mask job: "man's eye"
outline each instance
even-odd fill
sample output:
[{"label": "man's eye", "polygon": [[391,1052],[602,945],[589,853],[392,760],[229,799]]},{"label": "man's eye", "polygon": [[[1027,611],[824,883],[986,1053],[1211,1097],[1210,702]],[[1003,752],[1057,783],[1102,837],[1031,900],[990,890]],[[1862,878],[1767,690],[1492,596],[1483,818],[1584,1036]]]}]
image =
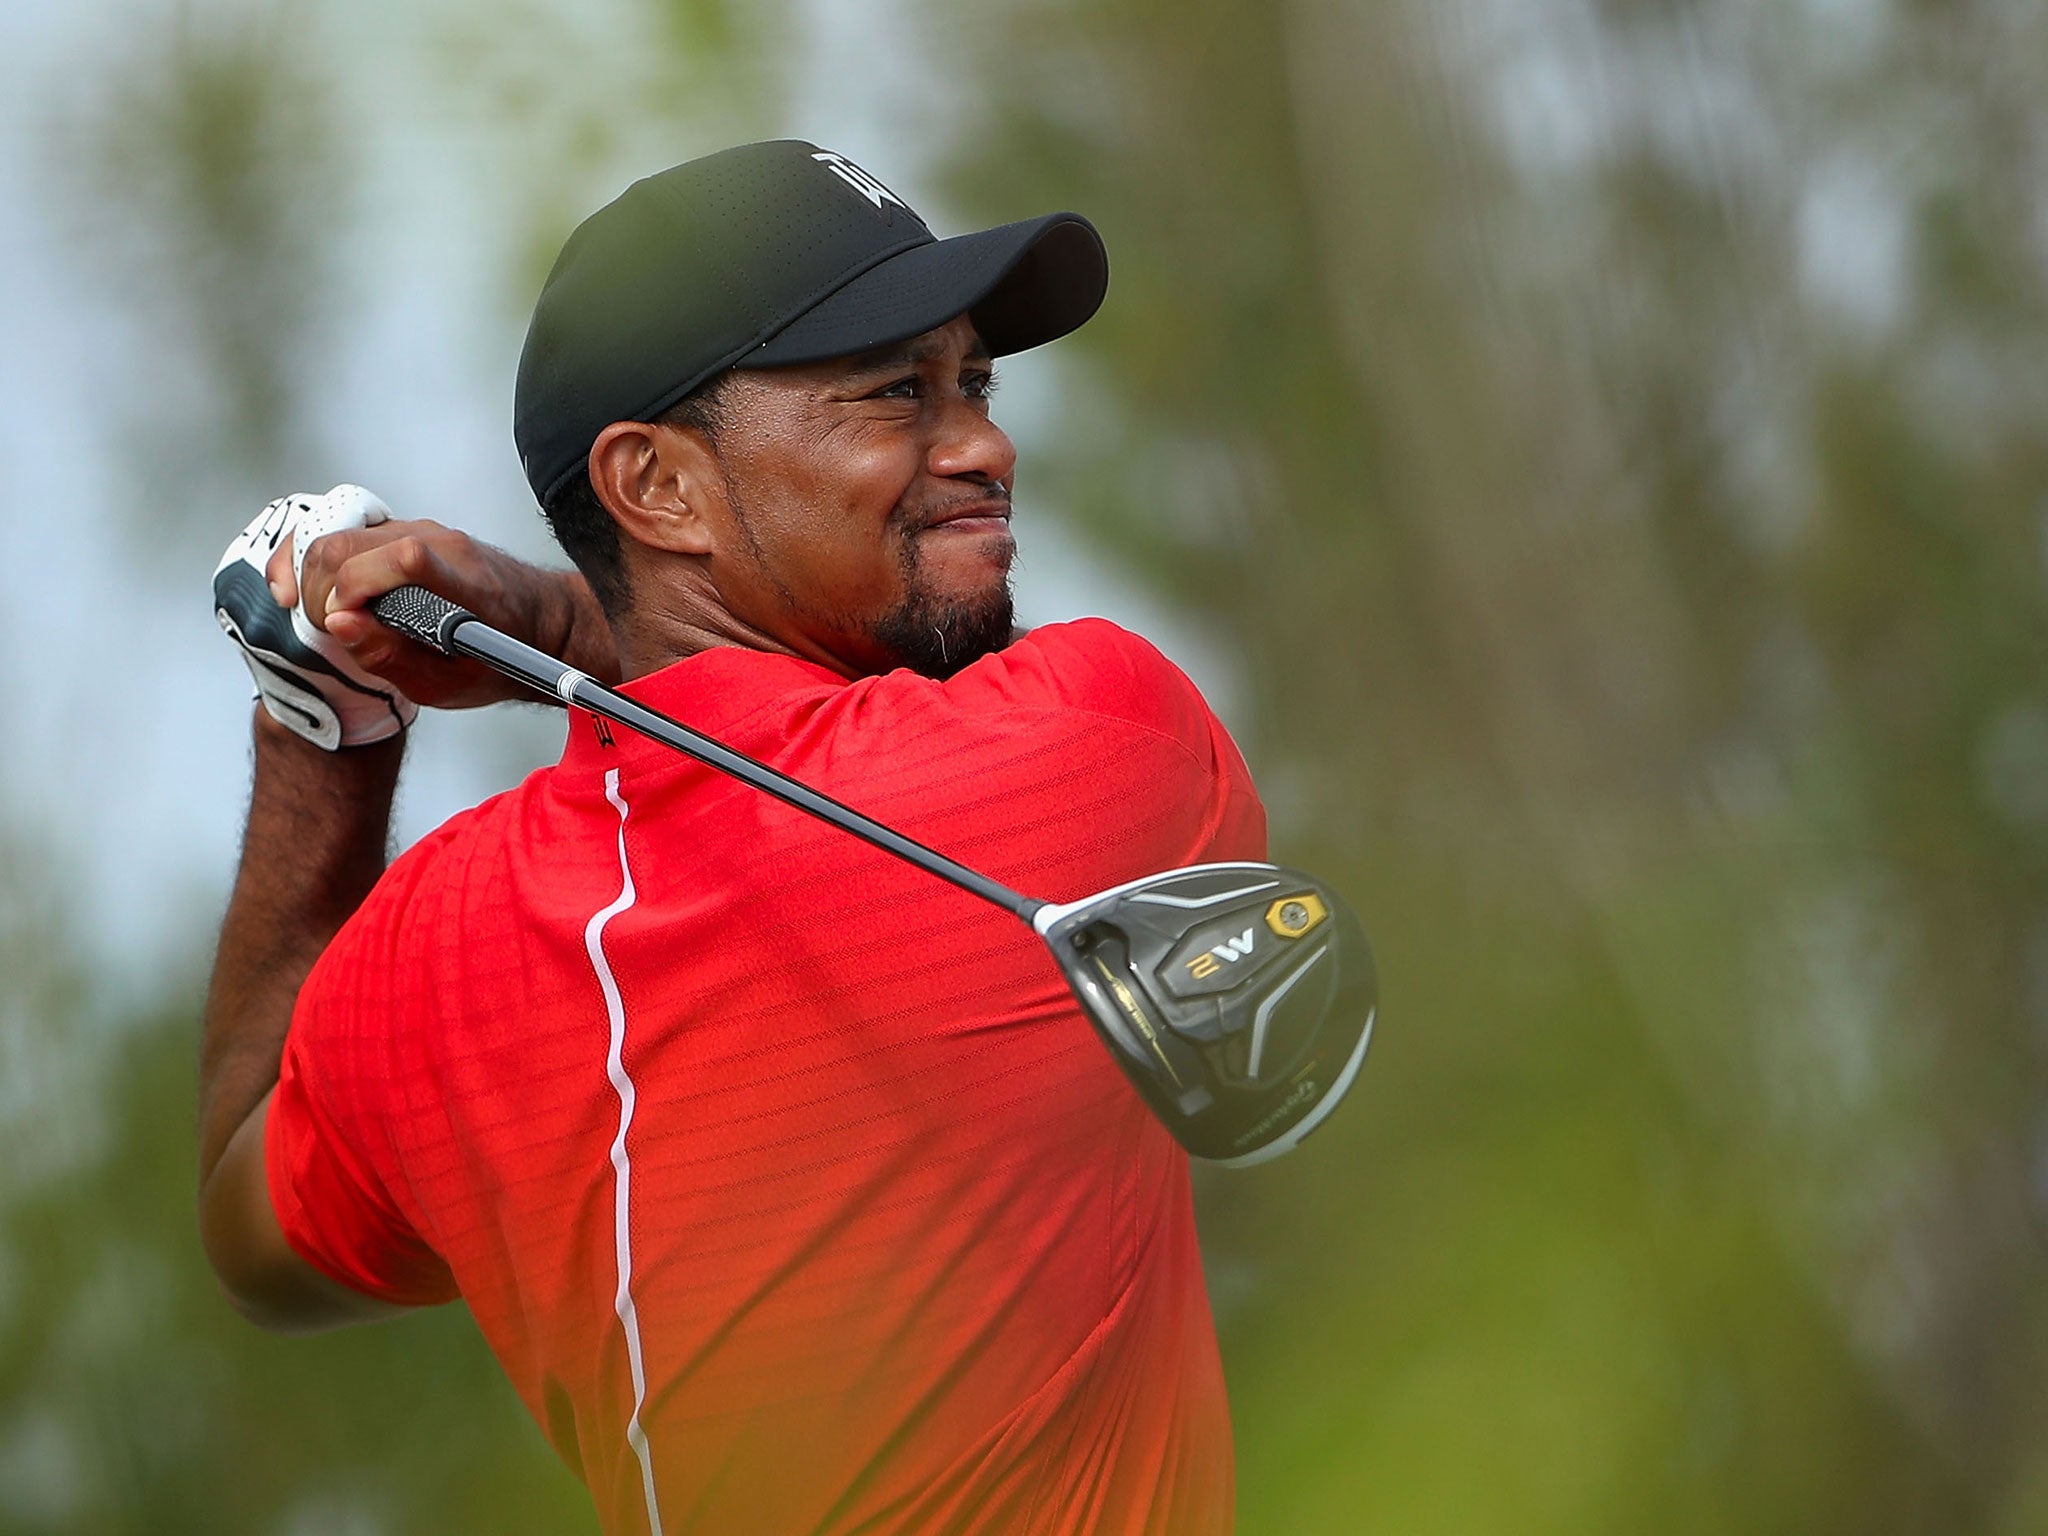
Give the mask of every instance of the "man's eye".
[{"label": "man's eye", "polygon": [[[884,385],[874,391],[871,398],[916,400],[924,398],[928,390],[922,376],[912,374]],[[969,399],[984,400],[990,397],[996,387],[997,377],[993,371],[969,373],[960,380],[961,391]]]}]

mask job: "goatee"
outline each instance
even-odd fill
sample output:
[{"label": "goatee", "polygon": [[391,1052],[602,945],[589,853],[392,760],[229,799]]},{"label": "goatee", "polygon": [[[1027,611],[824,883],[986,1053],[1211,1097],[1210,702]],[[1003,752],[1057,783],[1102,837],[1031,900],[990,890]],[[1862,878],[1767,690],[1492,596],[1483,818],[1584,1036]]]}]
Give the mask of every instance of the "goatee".
[{"label": "goatee", "polygon": [[1011,640],[1014,614],[1012,597],[1007,582],[980,597],[940,599],[913,582],[901,604],[873,625],[870,636],[900,665],[934,679],[947,679],[980,658],[1003,648]]}]

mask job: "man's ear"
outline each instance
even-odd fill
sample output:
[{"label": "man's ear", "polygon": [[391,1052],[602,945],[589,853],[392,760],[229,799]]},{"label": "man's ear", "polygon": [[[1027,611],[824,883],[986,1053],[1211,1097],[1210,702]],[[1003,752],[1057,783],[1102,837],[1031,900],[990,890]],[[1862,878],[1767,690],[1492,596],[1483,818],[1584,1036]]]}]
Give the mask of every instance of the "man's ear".
[{"label": "man's ear", "polygon": [[708,555],[716,550],[716,530],[724,512],[725,488],[709,439],[693,427],[617,421],[604,429],[594,442],[587,465],[594,492],[626,537],[638,543],[677,554]]}]

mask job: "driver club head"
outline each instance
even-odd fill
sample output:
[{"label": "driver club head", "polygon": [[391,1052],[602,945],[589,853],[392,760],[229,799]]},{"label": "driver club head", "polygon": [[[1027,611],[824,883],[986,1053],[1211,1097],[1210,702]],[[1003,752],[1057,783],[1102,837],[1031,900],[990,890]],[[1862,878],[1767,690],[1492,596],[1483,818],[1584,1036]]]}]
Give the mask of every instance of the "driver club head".
[{"label": "driver club head", "polygon": [[1193,1155],[1234,1167],[1262,1162],[1287,1152],[1321,1123],[1351,1087],[1369,1044],[1377,1003],[1377,977],[1367,940],[1353,911],[1327,884],[1298,871],[1262,862],[1197,865],[1147,877],[1071,903],[1046,905],[1032,919],[1125,1074],[1178,1141]]}]

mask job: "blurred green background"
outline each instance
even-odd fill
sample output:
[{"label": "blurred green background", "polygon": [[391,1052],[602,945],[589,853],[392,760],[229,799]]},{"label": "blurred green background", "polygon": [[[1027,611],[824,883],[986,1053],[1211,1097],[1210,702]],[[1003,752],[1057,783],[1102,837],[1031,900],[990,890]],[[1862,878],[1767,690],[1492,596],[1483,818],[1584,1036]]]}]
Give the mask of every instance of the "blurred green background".
[{"label": "blurred green background", "polygon": [[[546,557],[509,443],[510,369],[538,279],[572,223],[639,175],[733,141],[796,133],[854,154],[948,231],[1066,206],[1096,219],[1113,255],[1108,307],[1071,341],[1010,363],[998,415],[1020,438],[1026,618],[1099,609],[1160,637],[1224,706],[1269,800],[1276,856],[1333,876],[1375,933],[1387,992],[1376,1049],[1347,1109],[1292,1159],[1199,1182],[1204,1241],[1237,1425],[1243,1533],[2048,1533],[2048,11],[2000,0],[1097,0],[612,0],[470,4],[94,0],[11,7],[0,22],[0,281],[10,334],[0,438],[15,706],[0,752],[0,1531],[359,1535],[593,1530],[585,1496],[544,1449],[459,1308],[313,1341],[266,1338],[227,1312],[199,1258],[191,1211],[196,1007],[245,791],[246,687],[207,618],[204,578],[225,538],[273,494],[360,478],[398,505]],[[555,751],[542,713],[421,731],[406,836]]]}]

